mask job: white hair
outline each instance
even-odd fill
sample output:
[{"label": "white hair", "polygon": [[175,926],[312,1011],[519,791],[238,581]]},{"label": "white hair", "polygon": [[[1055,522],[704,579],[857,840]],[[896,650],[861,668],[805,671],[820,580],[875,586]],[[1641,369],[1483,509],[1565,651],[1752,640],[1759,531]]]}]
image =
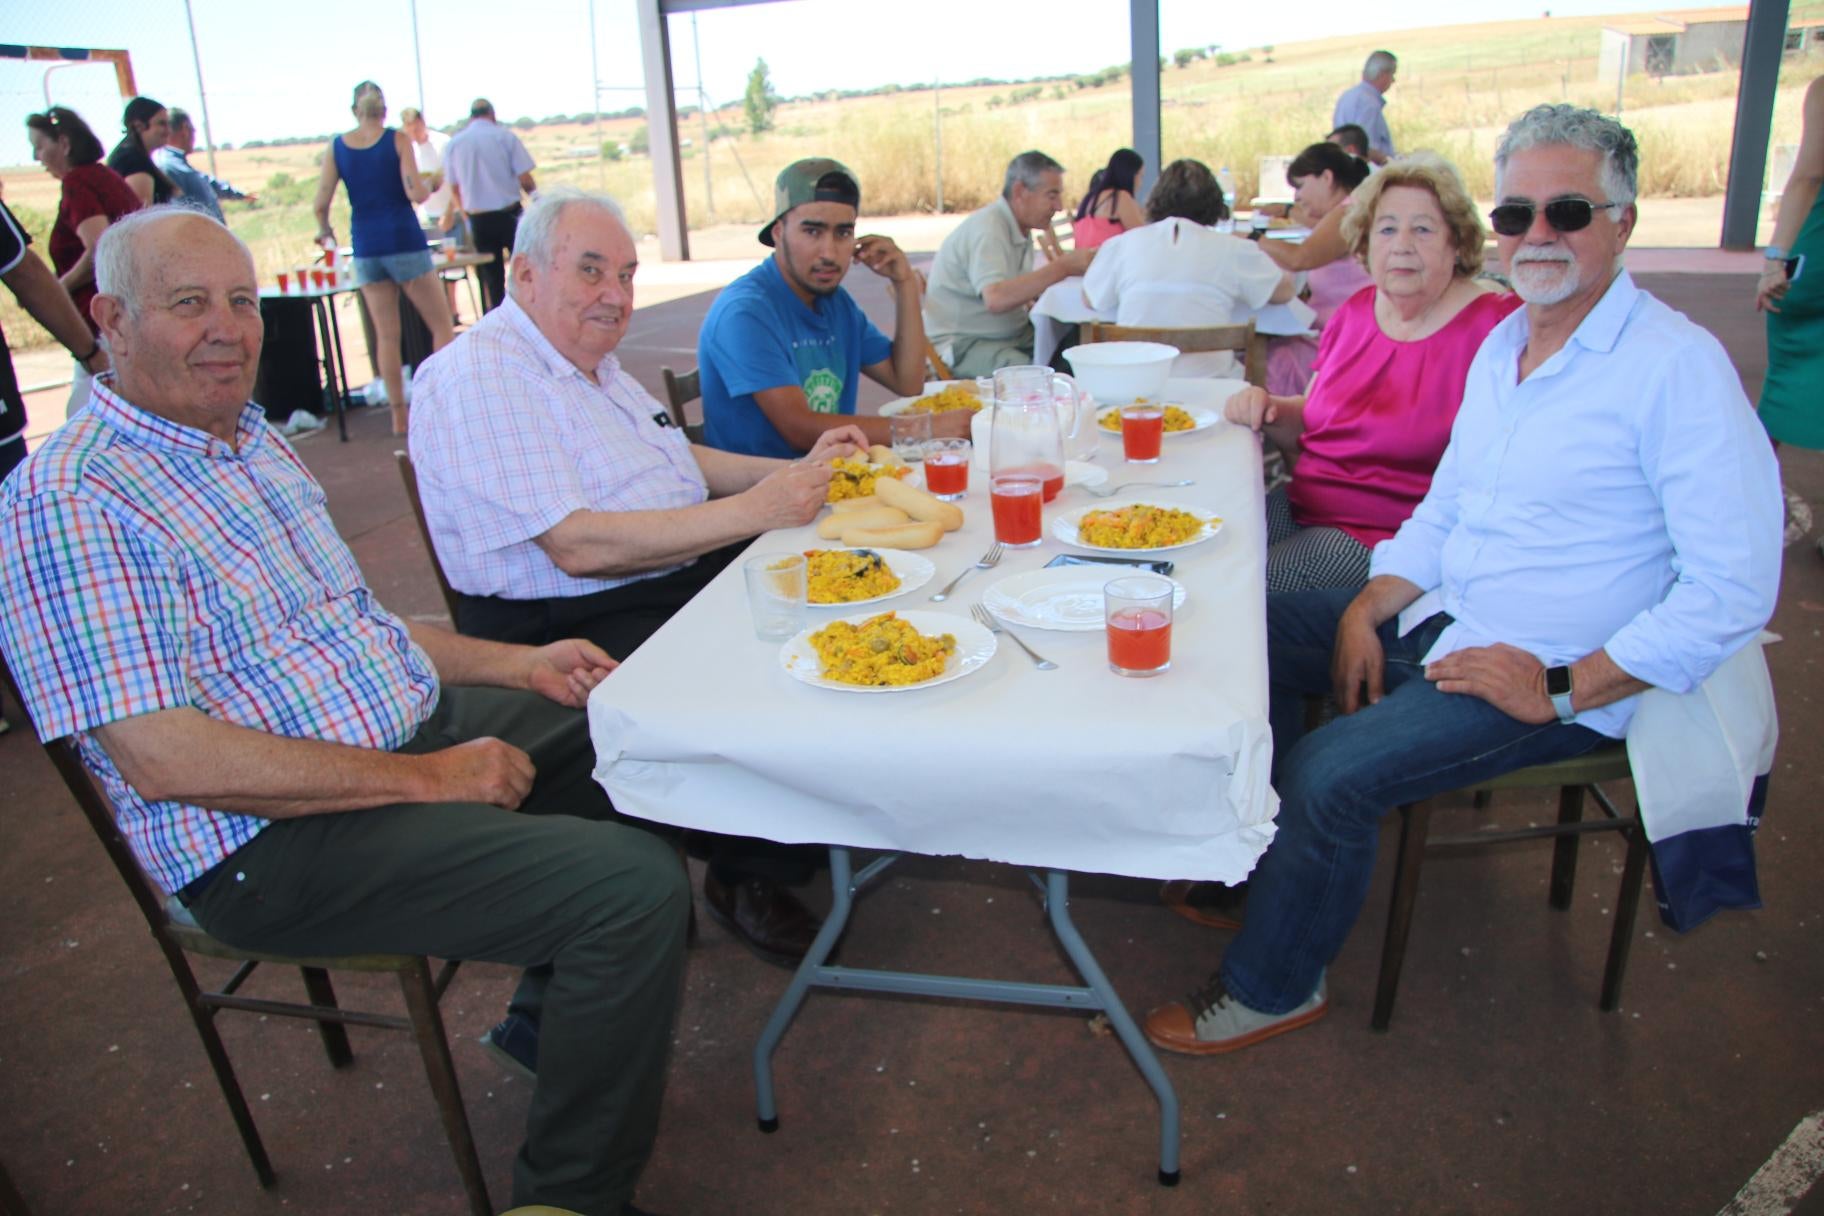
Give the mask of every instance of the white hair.
[{"label": "white hair", "polygon": [[1365,62],[1362,74],[1363,80],[1372,80],[1382,74],[1397,70],[1397,58],[1393,53],[1383,50],[1378,50],[1371,53]]},{"label": "white hair", "polygon": [[1562,103],[1538,105],[1512,122],[1504,134],[1495,153],[1497,202],[1501,193],[1501,181],[1510,158],[1518,152],[1541,146],[1570,146],[1602,154],[1600,178],[1607,200],[1627,206],[1637,199],[1639,152],[1635,137],[1625,126],[1598,111]]},{"label": "white hair", "polygon": [[1010,199],[1016,182],[1024,185],[1028,191],[1038,191],[1045,188],[1045,175],[1052,172],[1062,173],[1065,169],[1058,161],[1039,151],[1034,150],[1020,153],[1008,165],[1004,176],[1003,197]]},{"label": "white hair", "polygon": [[[556,231],[562,216],[568,210],[578,207],[611,217],[631,236],[631,229],[620,203],[607,194],[569,186],[556,186],[542,190],[526,209],[519,222],[514,241],[514,255],[548,267],[555,264]],[[513,290],[509,281],[509,293]]]},{"label": "white hair", "polygon": [[222,223],[207,213],[190,206],[168,203],[143,208],[114,221],[103,231],[95,249],[94,272],[97,293],[119,299],[130,314],[138,315],[140,278],[134,245],[139,232],[174,216],[184,216],[202,220],[216,227],[231,238],[252,259],[246,245]]}]

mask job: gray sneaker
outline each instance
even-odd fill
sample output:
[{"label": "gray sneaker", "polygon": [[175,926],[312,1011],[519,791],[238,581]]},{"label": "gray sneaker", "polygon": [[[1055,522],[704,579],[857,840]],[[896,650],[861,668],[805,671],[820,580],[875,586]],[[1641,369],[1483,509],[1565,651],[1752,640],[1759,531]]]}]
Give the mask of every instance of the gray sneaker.
[{"label": "gray sneaker", "polygon": [[1307,1000],[1288,1012],[1273,1015],[1252,1009],[1227,992],[1219,976],[1213,976],[1208,983],[1181,1002],[1172,1002],[1150,1011],[1143,1026],[1147,1037],[1158,1048],[1185,1054],[1208,1055],[1234,1051],[1318,1020],[1328,1011],[1325,977],[1321,974],[1315,991]]}]

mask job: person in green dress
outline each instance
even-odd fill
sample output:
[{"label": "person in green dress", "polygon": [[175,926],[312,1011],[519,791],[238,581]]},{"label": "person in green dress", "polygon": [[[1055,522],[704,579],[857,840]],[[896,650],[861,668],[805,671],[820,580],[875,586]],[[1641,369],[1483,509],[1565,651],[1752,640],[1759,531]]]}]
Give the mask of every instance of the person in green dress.
[{"label": "person in green dress", "polygon": [[[1756,308],[1766,313],[1769,361],[1757,411],[1775,444],[1788,443],[1811,449],[1824,449],[1824,192],[1824,76],[1808,85],[1803,104],[1802,133],[1798,155],[1782,198],[1779,216],[1757,285]],[[1809,507],[1788,490],[1788,544],[1809,530]]]}]

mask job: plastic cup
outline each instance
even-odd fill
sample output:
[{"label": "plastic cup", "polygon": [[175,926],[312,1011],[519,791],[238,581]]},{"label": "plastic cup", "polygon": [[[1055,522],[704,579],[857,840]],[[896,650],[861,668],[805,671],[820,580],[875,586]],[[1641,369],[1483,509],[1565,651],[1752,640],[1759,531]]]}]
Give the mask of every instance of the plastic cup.
[{"label": "plastic cup", "polygon": [[323,247],[325,265],[332,268],[335,267],[338,250],[333,244],[326,243]]},{"label": "plastic cup", "polygon": [[922,461],[932,437],[932,416],[927,412],[897,414],[889,419],[891,443],[895,455],[908,464]]},{"label": "plastic cup", "polygon": [[313,286],[316,290],[320,291],[325,288],[326,278],[326,273],[324,269],[320,267],[313,267],[310,272]]},{"label": "plastic cup", "polygon": [[288,272],[280,271],[277,276],[279,290],[281,294],[289,294],[290,288],[290,276]]},{"label": "plastic cup", "polygon": [[924,465],[926,489],[942,501],[957,501],[966,497],[972,453],[972,444],[966,439],[939,439],[927,444]]},{"label": "plastic cup", "polygon": [[991,502],[995,539],[1007,547],[1026,548],[1038,546],[1041,540],[1041,510],[1044,486],[1043,478],[1028,474],[1001,474],[991,477]]},{"label": "plastic cup", "polygon": [[310,269],[307,267],[300,267],[294,272],[298,283],[299,292],[303,293],[310,290]]},{"label": "plastic cup", "polygon": [[808,566],[804,555],[796,553],[770,553],[747,558],[743,566],[756,637],[763,641],[786,641],[803,629],[808,603]]},{"label": "plastic cup", "polygon": [[1105,619],[1110,671],[1126,677],[1149,677],[1168,670],[1171,662],[1174,586],[1170,580],[1156,575],[1138,575],[1109,581],[1104,587]]},{"label": "plastic cup", "polygon": [[1120,416],[1124,455],[1127,462],[1146,464],[1157,463],[1160,458],[1163,434],[1164,406],[1156,404],[1134,404],[1121,407]]}]

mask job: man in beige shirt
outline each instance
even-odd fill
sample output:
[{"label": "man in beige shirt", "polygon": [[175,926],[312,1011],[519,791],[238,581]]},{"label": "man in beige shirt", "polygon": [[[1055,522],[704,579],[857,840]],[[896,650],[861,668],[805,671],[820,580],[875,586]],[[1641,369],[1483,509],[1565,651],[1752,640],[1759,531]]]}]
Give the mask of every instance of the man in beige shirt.
[{"label": "man in beige shirt", "polygon": [[1001,197],[968,217],[942,244],[930,272],[924,311],[925,329],[933,346],[956,375],[968,377],[991,374],[998,367],[1030,363],[1033,357],[1033,329],[1028,315],[1031,304],[1053,283],[1086,272],[1095,251],[1074,250],[1033,269],[1032,230],[1046,227],[1062,206],[1063,166],[1040,151],[1027,151],[1012,159],[1007,168]]}]

